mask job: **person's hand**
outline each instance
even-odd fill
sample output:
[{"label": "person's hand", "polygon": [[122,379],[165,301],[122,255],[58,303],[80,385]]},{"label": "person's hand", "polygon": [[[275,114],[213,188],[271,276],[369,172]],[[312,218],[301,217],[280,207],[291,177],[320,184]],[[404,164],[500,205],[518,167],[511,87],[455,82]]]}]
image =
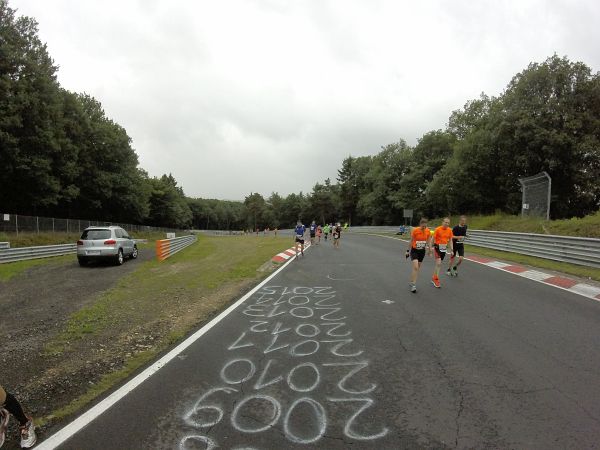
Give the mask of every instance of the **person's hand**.
[{"label": "person's hand", "polygon": [[406,250],[405,257],[407,259],[408,259],[410,255],[410,251],[408,250]]}]

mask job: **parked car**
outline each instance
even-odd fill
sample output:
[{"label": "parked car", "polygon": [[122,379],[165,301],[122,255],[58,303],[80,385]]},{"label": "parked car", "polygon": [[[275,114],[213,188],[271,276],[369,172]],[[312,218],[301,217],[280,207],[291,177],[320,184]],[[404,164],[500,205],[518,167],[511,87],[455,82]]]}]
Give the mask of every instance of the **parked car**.
[{"label": "parked car", "polygon": [[117,265],[122,265],[126,256],[135,259],[138,255],[138,251],[136,243],[123,228],[116,226],[96,227],[86,227],[77,243],[77,256],[79,264],[82,266],[86,265],[89,261],[106,260],[112,261]]}]

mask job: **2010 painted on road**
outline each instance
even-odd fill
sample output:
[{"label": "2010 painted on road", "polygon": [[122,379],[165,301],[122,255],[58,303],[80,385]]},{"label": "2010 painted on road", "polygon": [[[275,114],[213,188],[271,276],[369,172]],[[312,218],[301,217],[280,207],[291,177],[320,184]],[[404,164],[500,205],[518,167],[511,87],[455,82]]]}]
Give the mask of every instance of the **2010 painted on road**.
[{"label": "2010 painted on road", "polygon": [[[343,436],[352,441],[374,441],[387,435],[390,431],[386,424],[372,423],[369,419],[371,409],[377,406],[373,395],[379,385],[370,379],[369,361],[365,352],[353,339],[351,329],[347,326],[343,305],[331,287],[298,287],[266,286],[252,296],[241,313],[248,317],[246,329],[224,346],[227,359],[218,371],[221,384],[199,393],[195,404],[181,418],[185,427],[191,430],[179,441],[180,450],[187,450],[202,445],[209,449],[220,446],[218,434],[208,433],[214,426],[225,423],[238,433],[256,435],[275,428],[282,433],[290,444],[314,444],[328,434]],[[343,420],[330,420],[343,416]]]}]

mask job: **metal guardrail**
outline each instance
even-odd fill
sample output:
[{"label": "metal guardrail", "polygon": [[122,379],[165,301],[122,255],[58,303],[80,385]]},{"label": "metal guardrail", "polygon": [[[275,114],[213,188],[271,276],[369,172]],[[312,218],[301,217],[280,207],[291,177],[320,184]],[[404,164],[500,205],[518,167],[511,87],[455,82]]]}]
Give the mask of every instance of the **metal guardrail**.
[{"label": "metal guardrail", "polygon": [[34,259],[57,256],[76,253],[76,244],[63,244],[59,245],[53,245],[29,247],[14,248],[4,249],[0,250],[0,264],[5,263]]},{"label": "metal guardrail", "polygon": [[506,251],[563,262],[593,267],[600,268],[600,239],[552,235],[543,235],[531,233],[502,232],[498,231],[468,230],[466,244]]},{"label": "metal guardrail", "polygon": [[[469,229],[465,244],[510,252],[552,260],[591,267],[600,268],[600,239],[553,235],[546,235],[531,233],[476,230]],[[399,232],[399,227],[383,226],[367,226],[363,227],[351,227],[350,232],[386,232],[395,233]],[[404,235],[409,237],[409,231]]]},{"label": "metal guardrail", "polygon": [[[0,246],[0,264],[14,262],[23,260],[27,260],[58,256],[76,253],[77,248],[76,244],[62,244],[58,245],[54,245],[13,248]],[[143,243],[147,242],[147,239],[134,239],[134,242],[139,243]]]},{"label": "metal guardrail", "polygon": [[0,242],[0,249],[6,249],[10,248],[10,242]]},{"label": "metal guardrail", "polygon": [[166,259],[176,253],[192,244],[197,241],[196,235],[187,235],[189,236],[178,237],[169,239],[159,240],[156,241],[156,254],[159,261]]}]

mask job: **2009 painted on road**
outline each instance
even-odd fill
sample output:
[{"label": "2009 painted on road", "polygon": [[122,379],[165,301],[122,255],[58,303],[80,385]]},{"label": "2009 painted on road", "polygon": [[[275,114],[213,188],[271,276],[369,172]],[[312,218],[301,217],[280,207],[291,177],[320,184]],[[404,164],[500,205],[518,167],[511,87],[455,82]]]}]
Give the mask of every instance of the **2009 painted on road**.
[{"label": "2009 painted on road", "polygon": [[352,337],[352,330],[348,328],[342,304],[331,287],[297,287],[265,286],[251,298],[242,312],[248,319],[248,326],[227,346],[228,358],[219,371],[220,384],[201,393],[193,406],[182,417],[185,427],[193,429],[180,440],[180,450],[187,450],[201,445],[209,449],[219,446],[218,436],[208,434],[211,429],[225,420],[239,433],[256,435],[277,428],[291,444],[312,444],[333,433],[353,441],[373,441],[385,436],[390,432],[386,424],[374,423],[367,418],[377,403],[372,396],[379,386],[369,379],[369,362]]}]

